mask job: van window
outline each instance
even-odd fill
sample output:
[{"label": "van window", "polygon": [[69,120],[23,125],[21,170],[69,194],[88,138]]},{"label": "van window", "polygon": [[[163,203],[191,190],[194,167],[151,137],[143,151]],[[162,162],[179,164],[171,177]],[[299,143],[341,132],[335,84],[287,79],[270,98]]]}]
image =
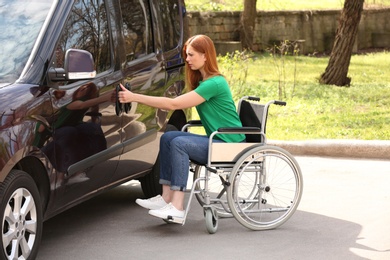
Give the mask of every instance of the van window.
[{"label": "van window", "polygon": [[80,49],[89,51],[93,55],[97,73],[100,73],[107,70],[111,67],[110,42],[107,18],[107,14],[104,1],[87,1],[77,0],[74,5],[57,47],[56,60],[56,67],[64,67],[64,58],[66,50],[70,48]]},{"label": "van window", "polygon": [[53,1],[2,1],[0,3],[0,83],[11,83],[15,81],[21,76],[23,69],[29,67],[27,63],[30,56],[33,50],[34,44],[37,40],[41,29],[49,13]]},{"label": "van window", "polygon": [[123,23],[123,33],[125,41],[125,45],[127,62],[129,62],[145,55],[153,52],[153,43],[151,23],[151,18],[150,10],[149,1],[145,0],[122,0],[120,1]]},{"label": "van window", "polygon": [[168,51],[173,49],[177,47],[181,38],[181,16],[180,18],[181,12],[178,0],[159,0],[160,10],[160,14],[162,19],[163,31],[164,36],[163,39],[163,51]]}]

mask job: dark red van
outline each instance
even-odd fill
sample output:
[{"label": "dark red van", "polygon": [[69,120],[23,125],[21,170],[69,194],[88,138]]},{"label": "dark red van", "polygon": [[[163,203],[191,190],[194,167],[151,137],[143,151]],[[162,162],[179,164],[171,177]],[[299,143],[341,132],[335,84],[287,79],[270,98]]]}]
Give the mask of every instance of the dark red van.
[{"label": "dark red van", "polygon": [[118,84],[121,83],[133,91],[150,95],[173,97],[181,94],[184,89],[182,47],[184,39],[184,25],[185,8],[182,0],[27,0],[0,1],[0,194],[1,242],[0,259],[34,259],[40,244],[43,221],[106,190],[134,179],[139,179],[146,196],[152,196],[159,192],[158,177],[158,143],[160,134],[167,129],[180,129],[186,122],[186,111],[167,112],[135,103],[122,105],[115,100]]}]

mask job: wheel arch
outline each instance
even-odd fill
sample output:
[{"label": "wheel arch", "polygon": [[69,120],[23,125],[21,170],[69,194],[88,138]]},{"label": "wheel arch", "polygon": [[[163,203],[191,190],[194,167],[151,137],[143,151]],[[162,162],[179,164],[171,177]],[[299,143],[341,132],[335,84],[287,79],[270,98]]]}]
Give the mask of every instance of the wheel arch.
[{"label": "wheel arch", "polygon": [[181,130],[183,126],[187,123],[187,118],[191,116],[190,110],[182,111],[184,110],[175,110],[170,117],[167,124],[175,126],[178,129],[176,130]]},{"label": "wheel arch", "polygon": [[47,206],[50,191],[50,183],[49,178],[47,172],[47,168],[43,164],[37,157],[33,156],[28,156],[23,158],[15,165],[13,169],[21,170],[25,172],[30,175],[33,179],[38,189],[41,201],[43,211],[44,213]]}]

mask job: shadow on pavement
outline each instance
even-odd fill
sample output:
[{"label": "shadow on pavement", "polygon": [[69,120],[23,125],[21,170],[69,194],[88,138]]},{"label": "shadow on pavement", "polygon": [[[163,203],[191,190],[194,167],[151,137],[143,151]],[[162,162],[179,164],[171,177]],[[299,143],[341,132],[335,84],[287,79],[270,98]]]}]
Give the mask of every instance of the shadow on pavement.
[{"label": "shadow on pavement", "polygon": [[274,230],[266,231],[251,231],[242,226],[234,219],[220,219],[217,233],[213,235],[207,233],[201,208],[195,198],[185,226],[168,224],[147,214],[147,210],[141,208],[134,203],[136,198],[142,196],[142,192],[138,183],[132,183],[127,186],[123,185],[75,207],[45,222],[42,243],[37,259],[186,259],[270,259],[337,259],[370,259],[361,257],[365,252],[374,255],[383,253],[359,244],[359,235],[362,229],[361,225],[343,220],[298,210],[291,219],[282,226]]}]

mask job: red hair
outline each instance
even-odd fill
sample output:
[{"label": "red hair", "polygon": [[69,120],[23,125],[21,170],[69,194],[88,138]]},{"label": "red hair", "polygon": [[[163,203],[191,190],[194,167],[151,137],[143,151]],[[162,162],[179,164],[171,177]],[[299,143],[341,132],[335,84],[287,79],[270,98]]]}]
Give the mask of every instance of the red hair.
[{"label": "red hair", "polygon": [[[183,56],[186,61],[187,57],[187,49],[189,45],[197,52],[204,54],[206,58],[204,69],[207,76],[212,76],[221,75],[220,70],[219,72],[218,66],[215,47],[213,42],[208,36],[204,35],[197,35],[188,39],[183,48]],[[190,90],[195,90],[198,86],[200,81],[203,80],[202,76],[199,70],[191,70],[186,62],[185,69],[185,74],[187,86]]]}]

